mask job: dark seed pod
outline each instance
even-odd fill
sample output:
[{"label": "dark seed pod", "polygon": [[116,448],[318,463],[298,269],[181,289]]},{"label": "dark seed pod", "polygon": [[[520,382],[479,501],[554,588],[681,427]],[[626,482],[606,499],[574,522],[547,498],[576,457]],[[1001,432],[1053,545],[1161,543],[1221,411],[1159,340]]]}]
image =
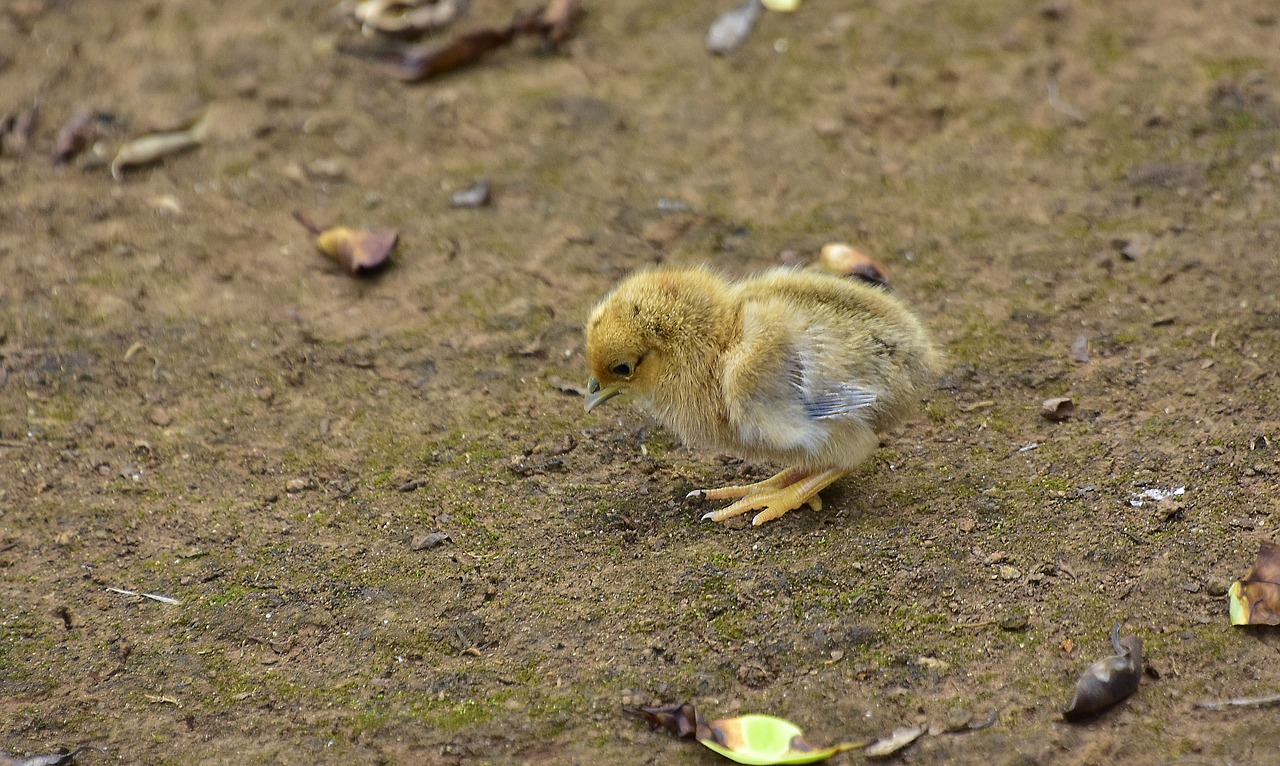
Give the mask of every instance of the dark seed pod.
[{"label": "dark seed pod", "polygon": [[1116,655],[1099,660],[1090,665],[1077,683],[1076,692],[1069,706],[1063,713],[1064,718],[1070,721],[1078,721],[1116,704],[1132,695],[1138,688],[1143,669],[1142,640],[1136,636],[1120,638],[1118,624],[1113,627],[1111,638]]}]

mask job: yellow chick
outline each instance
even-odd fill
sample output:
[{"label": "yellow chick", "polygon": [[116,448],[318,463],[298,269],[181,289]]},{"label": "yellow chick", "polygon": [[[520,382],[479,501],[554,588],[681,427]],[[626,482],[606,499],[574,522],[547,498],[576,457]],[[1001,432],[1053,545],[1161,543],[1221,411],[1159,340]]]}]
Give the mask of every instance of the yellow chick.
[{"label": "yellow chick", "polygon": [[922,324],[901,299],[886,290],[859,281],[813,271],[778,269],[732,283],[706,269],[642,271],[624,280],[595,307],[586,325],[586,347],[590,373],[586,411],[627,390],[688,445],[741,455],[747,459],[780,463],[789,467],[761,483],[690,492],[689,497],[737,501],[702,518],[722,521],[758,508],[752,523],[759,526],[805,504],[820,510],[819,492],[858,466],[878,448],[879,435],[913,413],[936,374],[938,356]]}]

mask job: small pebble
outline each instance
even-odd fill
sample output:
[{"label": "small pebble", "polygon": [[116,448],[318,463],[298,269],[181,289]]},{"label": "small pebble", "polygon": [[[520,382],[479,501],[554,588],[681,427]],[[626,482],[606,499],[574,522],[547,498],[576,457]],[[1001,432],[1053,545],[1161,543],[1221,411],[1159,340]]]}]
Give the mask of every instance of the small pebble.
[{"label": "small pebble", "polygon": [[487,179],[479,179],[471,187],[455,192],[452,196],[452,206],[459,208],[474,208],[487,206],[492,202],[491,185]]},{"label": "small pebble", "polygon": [[817,134],[824,138],[836,138],[843,132],[844,126],[842,121],[837,118],[824,118],[817,120],[814,124],[814,129]]},{"label": "small pebble", "polygon": [[705,44],[708,51],[717,55],[727,55],[742,45],[749,36],[763,10],[760,0],[747,0],[745,4],[727,11],[717,18],[708,31]]},{"label": "small pebble", "polygon": [[447,534],[442,532],[436,532],[428,534],[416,536],[411,540],[410,547],[412,551],[420,551],[430,549],[438,546],[447,541],[451,541],[451,537]]},{"label": "small pebble", "polygon": [[1150,251],[1153,243],[1152,236],[1145,234],[1140,234],[1127,238],[1117,238],[1112,241],[1113,246],[1117,249],[1125,260],[1136,261]]},{"label": "small pebble", "polygon": [[1087,335],[1081,333],[1073,343],[1071,348],[1070,355],[1072,361],[1081,364],[1086,363],[1090,360],[1089,339]]}]

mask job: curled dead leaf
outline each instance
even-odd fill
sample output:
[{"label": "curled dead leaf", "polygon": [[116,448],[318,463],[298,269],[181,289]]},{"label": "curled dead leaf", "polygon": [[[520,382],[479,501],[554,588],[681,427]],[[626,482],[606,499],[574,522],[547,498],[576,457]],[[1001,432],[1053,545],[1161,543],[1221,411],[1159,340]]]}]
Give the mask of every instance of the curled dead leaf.
[{"label": "curled dead leaf", "polygon": [[[699,717],[694,706],[688,702],[655,706],[623,707],[623,712],[645,721],[654,727],[664,729],[670,734],[679,738],[690,738],[696,736],[700,722]],[[705,722],[701,724],[705,730]]]},{"label": "curled dead leaf", "polygon": [[908,746],[922,736],[928,729],[924,726],[914,726],[912,727],[900,727],[887,736],[877,740],[868,746],[862,753],[869,758],[883,758],[893,755]]},{"label": "curled dead leaf", "polygon": [[475,64],[492,52],[508,45],[519,36],[541,36],[543,52],[550,52],[571,36],[578,20],[583,14],[580,0],[553,0],[545,9],[519,14],[505,27],[480,29],[460,35],[440,45],[431,47],[397,47],[384,45],[373,48],[353,46],[338,46],[339,52],[371,60],[391,76],[405,82],[415,82],[452,72]]},{"label": "curled dead leaf", "polygon": [[1056,397],[1045,400],[1042,404],[1041,411],[1041,415],[1045,418],[1052,421],[1061,421],[1067,419],[1075,410],[1075,405],[1073,399],[1069,397]]},{"label": "curled dead leaf", "polygon": [[1141,639],[1136,636],[1120,637],[1118,623],[1113,627],[1111,638],[1116,655],[1093,662],[1078,681],[1074,696],[1063,715],[1066,720],[1077,721],[1117,704],[1136,692],[1143,672],[1143,651]]},{"label": "curled dead leaf", "polygon": [[100,134],[100,126],[111,122],[112,117],[104,113],[96,113],[86,109],[80,109],[60,128],[55,139],[53,158],[56,165],[68,162],[97,140]]},{"label": "curled dead leaf", "polygon": [[199,117],[189,124],[177,130],[150,133],[130,141],[121,146],[111,164],[111,173],[116,180],[123,180],[122,170],[140,167],[155,163],[167,156],[188,151],[201,145],[205,140],[208,133],[208,114]]},{"label": "curled dead leaf", "polygon": [[371,273],[385,267],[398,241],[398,231],[391,229],[354,229],[343,226],[322,228],[302,212],[294,212],[293,217],[316,236],[316,245],[321,252],[336,260],[345,270],[354,275]]},{"label": "curled dead leaf", "polygon": [[21,758],[10,756],[0,752],[0,766],[68,766],[74,763],[78,755],[87,750],[100,750],[100,748],[89,746],[84,746],[71,750],[63,749],[53,753]]},{"label": "curled dead leaf", "polygon": [[1280,625],[1280,545],[1262,541],[1254,566],[1244,578],[1233,583],[1228,592],[1231,625]]}]

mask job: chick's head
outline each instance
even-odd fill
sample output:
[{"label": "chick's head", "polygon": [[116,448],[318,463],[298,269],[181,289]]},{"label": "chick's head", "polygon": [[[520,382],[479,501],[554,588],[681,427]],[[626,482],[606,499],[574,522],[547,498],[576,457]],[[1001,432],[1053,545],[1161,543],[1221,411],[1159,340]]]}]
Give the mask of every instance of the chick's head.
[{"label": "chick's head", "polygon": [[658,349],[652,328],[641,319],[642,310],[635,304],[616,300],[603,302],[593,314],[588,324],[587,337],[587,357],[591,376],[588,383],[587,411],[618,394],[631,390],[643,396],[647,396],[657,382],[662,361],[662,352]]},{"label": "chick's head", "polygon": [[625,280],[601,301],[591,314],[586,327],[586,353],[591,375],[588,385],[587,411],[618,394],[628,391],[650,401],[673,361],[679,366],[683,358],[695,353],[714,336],[720,307],[717,299],[724,285],[722,280],[704,271],[658,271],[640,272]]}]

